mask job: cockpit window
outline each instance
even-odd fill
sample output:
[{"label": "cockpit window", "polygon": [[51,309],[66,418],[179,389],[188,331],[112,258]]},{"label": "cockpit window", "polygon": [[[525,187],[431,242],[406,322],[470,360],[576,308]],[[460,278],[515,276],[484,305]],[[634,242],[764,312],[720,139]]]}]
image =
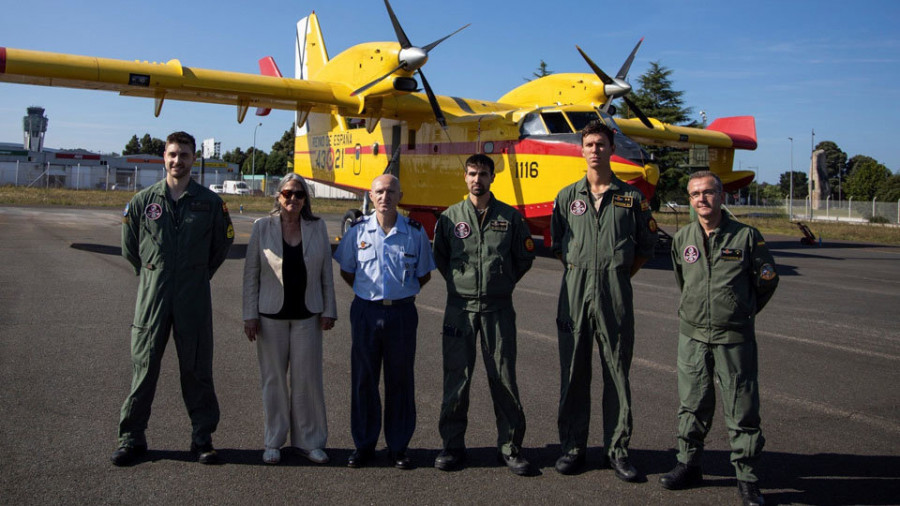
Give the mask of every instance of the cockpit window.
[{"label": "cockpit window", "polygon": [[548,129],[551,134],[568,133],[572,133],[572,131],[562,112],[543,112],[541,115]]},{"label": "cockpit window", "polygon": [[535,113],[528,113],[522,121],[522,124],[520,128],[520,135],[523,137],[533,135],[544,135],[548,133],[542,122],[539,114]]},{"label": "cockpit window", "polygon": [[615,153],[616,155],[643,166],[650,162],[650,156],[644,151],[640,145],[631,139],[617,131],[615,137]]},{"label": "cockpit window", "polygon": [[589,122],[600,119],[595,111],[583,112],[571,111],[566,113],[576,132],[580,132]]}]

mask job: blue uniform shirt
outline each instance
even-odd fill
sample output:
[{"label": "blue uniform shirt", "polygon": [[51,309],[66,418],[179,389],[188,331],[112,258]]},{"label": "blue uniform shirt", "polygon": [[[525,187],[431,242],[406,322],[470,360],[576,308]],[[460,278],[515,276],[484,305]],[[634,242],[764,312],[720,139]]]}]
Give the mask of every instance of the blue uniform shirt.
[{"label": "blue uniform shirt", "polygon": [[398,215],[395,225],[388,234],[384,233],[377,221],[377,217],[373,214],[362,218],[345,234],[334,254],[334,258],[340,265],[341,270],[355,275],[353,289],[356,295],[366,300],[395,300],[415,296],[420,288],[418,278],[423,277],[436,267],[427,235],[417,222],[410,223],[408,218]]}]

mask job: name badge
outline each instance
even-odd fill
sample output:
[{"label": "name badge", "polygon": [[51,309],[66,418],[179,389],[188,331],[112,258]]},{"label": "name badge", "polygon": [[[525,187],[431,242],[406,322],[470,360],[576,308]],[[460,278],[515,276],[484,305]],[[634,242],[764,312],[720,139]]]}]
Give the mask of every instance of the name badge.
[{"label": "name badge", "polygon": [[493,220],[489,222],[490,230],[495,231],[499,231],[504,232],[508,230],[509,222],[502,220]]},{"label": "name badge", "polygon": [[630,208],[633,207],[633,196],[617,195],[613,195],[613,204],[618,207]]},{"label": "name badge", "polygon": [[190,210],[193,212],[209,212],[211,209],[210,203],[205,201],[194,201],[190,203]]},{"label": "name badge", "polygon": [[720,259],[728,261],[738,261],[742,260],[743,256],[743,250],[739,249],[723,248],[720,253]]}]

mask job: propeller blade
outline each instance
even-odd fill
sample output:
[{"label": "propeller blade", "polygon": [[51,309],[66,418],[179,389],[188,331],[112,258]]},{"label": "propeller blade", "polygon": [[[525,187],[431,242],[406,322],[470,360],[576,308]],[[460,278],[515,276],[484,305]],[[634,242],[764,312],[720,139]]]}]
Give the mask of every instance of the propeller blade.
[{"label": "propeller blade", "polygon": [[401,62],[398,66],[382,76],[372,81],[356,90],[351,93],[351,96],[355,96],[367,90],[392,74],[404,66],[406,62]]},{"label": "propeller blade", "polygon": [[601,80],[604,84],[611,85],[616,83],[612,79],[600,69],[586,54],[580,47],[576,45],[576,47],[579,52],[594,72]]},{"label": "propeller blade", "polygon": [[388,0],[384,0],[387,10],[396,34],[398,41],[403,49],[406,49],[412,47],[412,45],[409,40],[401,26]]},{"label": "propeller blade", "polygon": [[423,72],[419,68],[418,73],[422,80],[423,86],[434,113],[436,119],[443,129],[446,131],[447,125],[446,120],[442,112],[434,94]]},{"label": "propeller blade", "polygon": [[459,29],[458,29],[452,33],[425,46],[422,49],[427,53],[431,51],[435,47],[447,39],[458,33],[469,26],[470,26],[470,22]]},{"label": "propeller blade", "polygon": [[623,80],[626,79],[628,72],[636,54],[644,39],[642,37],[637,44],[627,59],[623,64],[615,78]]},{"label": "propeller blade", "polygon": [[630,109],[641,121],[647,128],[653,129],[654,127],[652,123],[649,120],[633,101],[632,101],[626,96],[620,97],[626,102]]}]

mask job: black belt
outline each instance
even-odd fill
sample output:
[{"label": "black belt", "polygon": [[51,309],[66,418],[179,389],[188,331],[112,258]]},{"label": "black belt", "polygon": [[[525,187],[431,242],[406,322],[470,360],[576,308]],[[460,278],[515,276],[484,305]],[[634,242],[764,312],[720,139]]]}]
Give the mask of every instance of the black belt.
[{"label": "black belt", "polygon": [[368,300],[360,298],[360,300],[370,303],[378,305],[387,306],[392,306],[397,305],[410,304],[415,302],[415,296],[411,296],[406,298],[400,299],[396,299]]}]

